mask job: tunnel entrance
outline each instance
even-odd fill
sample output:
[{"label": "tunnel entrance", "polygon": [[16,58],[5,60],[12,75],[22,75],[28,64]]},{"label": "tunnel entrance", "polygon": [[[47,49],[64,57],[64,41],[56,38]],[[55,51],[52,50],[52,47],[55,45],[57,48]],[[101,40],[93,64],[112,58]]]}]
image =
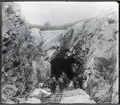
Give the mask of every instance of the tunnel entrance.
[{"label": "tunnel entrance", "polygon": [[62,50],[56,53],[58,54],[54,55],[53,53],[54,58],[51,58],[50,65],[51,63],[51,78],[55,77],[57,81],[62,78],[63,78],[64,82],[65,76],[66,78],[66,79],[71,81],[72,80],[75,84],[76,85],[78,84],[80,88],[81,86],[81,78],[79,78],[79,77],[83,70],[81,70],[81,69],[83,65],[79,57],[79,61],[75,56],[77,55],[72,53],[74,52],[67,50],[69,49],[65,49],[63,50]]}]

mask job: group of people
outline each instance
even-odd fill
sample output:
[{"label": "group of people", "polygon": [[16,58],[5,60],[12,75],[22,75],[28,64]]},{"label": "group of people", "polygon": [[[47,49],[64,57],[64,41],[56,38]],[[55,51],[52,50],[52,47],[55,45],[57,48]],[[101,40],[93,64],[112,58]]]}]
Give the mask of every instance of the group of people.
[{"label": "group of people", "polygon": [[60,53],[56,55],[55,58],[54,58],[50,61],[51,67],[51,78],[49,82],[48,80],[49,84],[49,88],[50,88],[52,93],[56,93],[55,92],[58,88],[61,91],[65,88],[68,83],[66,82],[70,82],[67,80],[72,80],[73,82],[74,88],[80,88],[78,87],[82,88],[82,74],[80,77],[77,73],[77,72],[72,70],[72,64],[79,64],[81,67],[82,63],[78,61],[78,60],[74,58],[71,52],[72,51],[67,50],[69,49],[63,49],[65,50],[61,50],[61,52],[58,52]]},{"label": "group of people", "polygon": [[[65,87],[66,89],[69,82],[69,79],[67,77],[65,73],[62,73],[58,79],[58,81],[55,77],[54,75],[49,81],[49,87],[52,93],[55,94],[56,90],[57,92],[59,88],[59,91],[62,91]],[[83,75],[79,75],[77,76],[72,79],[74,88],[76,89],[77,88],[81,88],[82,90],[82,86],[83,82],[85,79]]]},{"label": "group of people", "polygon": [[55,78],[55,76],[52,77],[49,82],[49,86],[51,90],[51,92],[55,94],[56,91],[58,91],[58,88],[61,92],[63,90],[67,83],[67,77],[65,73],[62,73],[58,79]]}]

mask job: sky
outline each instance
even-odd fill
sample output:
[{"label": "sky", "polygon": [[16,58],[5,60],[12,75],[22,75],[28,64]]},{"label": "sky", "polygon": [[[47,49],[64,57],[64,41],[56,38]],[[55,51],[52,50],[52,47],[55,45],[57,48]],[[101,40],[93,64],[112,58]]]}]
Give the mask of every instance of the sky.
[{"label": "sky", "polygon": [[27,21],[31,24],[35,24],[42,25],[47,21],[48,21],[53,25],[59,25],[67,23],[72,22],[83,19],[85,19],[97,16],[98,15],[103,12],[108,10],[112,8],[113,9],[117,9],[118,7],[118,3],[116,2],[62,2],[58,1],[60,2],[14,2],[20,5],[21,11]]}]

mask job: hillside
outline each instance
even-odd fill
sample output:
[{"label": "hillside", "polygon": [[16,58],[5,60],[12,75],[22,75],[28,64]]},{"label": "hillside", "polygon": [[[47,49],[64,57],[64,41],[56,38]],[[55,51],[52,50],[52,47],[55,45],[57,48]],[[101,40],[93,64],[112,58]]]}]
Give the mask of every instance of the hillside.
[{"label": "hillside", "polygon": [[62,24],[63,25],[54,25],[52,26],[47,28],[43,25],[37,25],[29,24],[29,28],[38,28],[42,31],[49,30],[65,30],[70,27],[76,24],[81,21],[89,21],[91,19],[86,19],[84,20],[79,20],[74,22]]}]

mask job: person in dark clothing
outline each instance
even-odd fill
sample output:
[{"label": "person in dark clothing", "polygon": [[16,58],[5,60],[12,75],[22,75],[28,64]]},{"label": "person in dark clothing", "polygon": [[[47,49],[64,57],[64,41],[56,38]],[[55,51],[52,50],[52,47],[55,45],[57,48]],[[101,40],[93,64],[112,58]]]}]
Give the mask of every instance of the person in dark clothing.
[{"label": "person in dark clothing", "polygon": [[79,85],[82,90],[82,76],[80,76],[79,79]]},{"label": "person in dark clothing", "polygon": [[63,76],[62,74],[58,80],[59,82],[59,88],[61,92],[63,89],[63,82],[64,84],[63,80]]},{"label": "person in dark clothing", "polygon": [[87,79],[86,78],[82,73],[80,76],[79,74],[79,85],[82,90],[83,85],[82,87],[83,84],[83,81]]},{"label": "person in dark clothing", "polygon": [[74,77],[73,80],[73,84],[75,89],[76,89],[78,84],[77,77]]},{"label": "person in dark clothing", "polygon": [[51,90],[51,92],[55,94],[56,86],[56,80],[54,76],[51,78],[50,84]]},{"label": "person in dark clothing", "polygon": [[67,77],[65,73],[63,73],[63,83],[64,87],[66,87],[67,81]]}]

